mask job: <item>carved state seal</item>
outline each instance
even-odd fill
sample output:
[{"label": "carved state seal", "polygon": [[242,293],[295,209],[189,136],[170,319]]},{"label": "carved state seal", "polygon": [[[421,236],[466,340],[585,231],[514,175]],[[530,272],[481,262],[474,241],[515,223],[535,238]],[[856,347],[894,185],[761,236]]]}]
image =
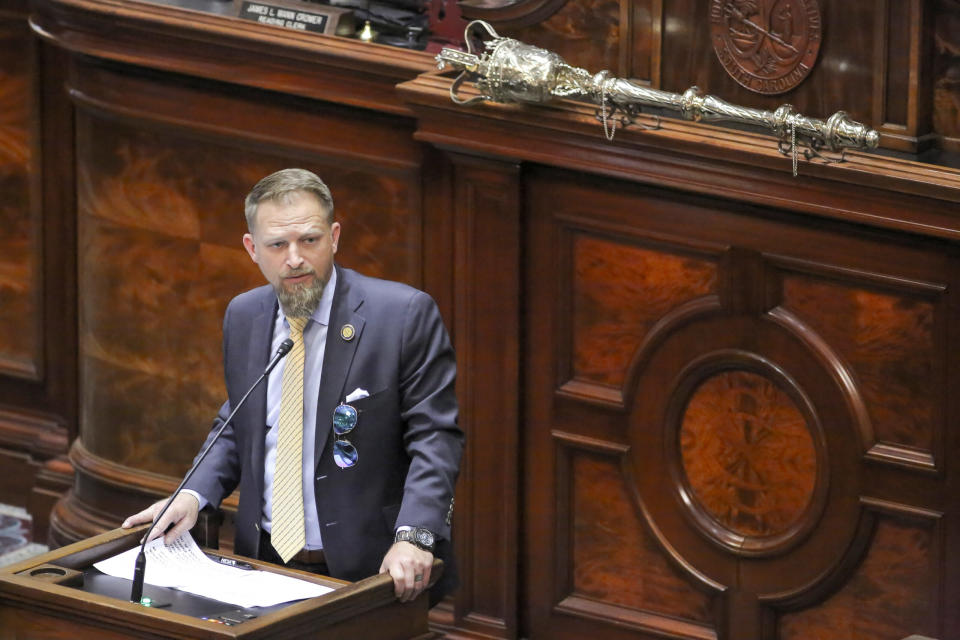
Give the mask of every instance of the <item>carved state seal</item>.
[{"label": "carved state seal", "polygon": [[794,88],[806,78],[816,61],[822,39],[822,18],[817,0],[710,0],[711,36],[715,53],[728,74],[741,85],[754,92],[771,95],[783,93]]}]

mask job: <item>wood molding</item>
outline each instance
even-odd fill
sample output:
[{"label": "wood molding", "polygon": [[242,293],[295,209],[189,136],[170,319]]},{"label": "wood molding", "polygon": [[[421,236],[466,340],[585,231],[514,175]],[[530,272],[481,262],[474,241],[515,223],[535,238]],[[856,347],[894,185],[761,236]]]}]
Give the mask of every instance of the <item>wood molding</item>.
[{"label": "wood molding", "polygon": [[[863,152],[847,152],[845,164],[825,164],[820,161],[801,163],[799,178],[790,176],[790,159],[779,153],[773,137],[666,118],[659,120],[659,129],[624,128],[613,143],[606,143],[592,107],[564,100],[541,105],[506,105],[487,103],[466,108],[453,104],[449,97],[450,77],[439,74],[426,74],[398,86],[401,96],[409,102],[421,121],[416,137],[433,144],[548,165],[594,175],[605,175],[642,183],[678,189],[711,197],[953,240],[960,239],[960,225],[952,211],[960,200],[960,170],[906,161]],[[463,99],[479,95],[472,86],[461,87]],[[638,122],[651,125],[655,121],[643,115]]]},{"label": "wood molding", "polygon": [[625,627],[636,633],[654,634],[655,636],[688,640],[717,640],[718,634],[712,629],[695,624],[628,608],[595,601],[588,598],[572,595],[564,599],[554,607],[558,613],[595,620],[615,628]]},{"label": "wood molding", "polygon": [[[779,363],[753,352],[732,348],[710,351],[690,362],[678,375],[672,387],[672,401],[668,404],[664,421],[667,432],[665,451],[673,484],[682,496],[681,501],[687,506],[685,513],[687,519],[714,543],[726,548],[727,553],[747,557],[773,557],[783,555],[802,543],[821,520],[829,492],[828,455],[824,427],[810,397],[791,375],[782,369]],[[712,377],[725,375],[732,372],[745,373],[773,383],[793,404],[804,424],[802,431],[809,437],[815,463],[813,487],[802,515],[789,526],[780,531],[759,536],[745,535],[741,532],[732,530],[719,521],[715,514],[708,512],[698,500],[684,468],[681,443],[684,417],[692,397],[700,385]],[[789,455],[796,455],[796,451],[791,451]]]},{"label": "wood molding", "polygon": [[[58,544],[71,543],[116,527],[127,516],[143,508],[153,501],[168,496],[179,484],[180,479],[130,467],[93,454],[86,447],[81,438],[77,438],[70,449],[69,460],[76,472],[76,477],[72,490],[58,501],[51,516],[50,537]],[[236,511],[238,498],[235,494],[225,499],[221,506],[223,510]]]},{"label": "wood molding", "polygon": [[23,452],[42,462],[65,453],[67,449],[67,431],[60,421],[52,417],[29,412],[0,409],[0,448],[7,448]]},{"label": "wood molding", "polygon": [[3,409],[0,413],[0,463],[8,474],[2,488],[7,492],[13,491],[14,495],[5,496],[5,500],[26,508],[32,517],[33,523],[32,533],[34,541],[43,542],[48,540],[49,518],[53,503],[67,491],[72,481],[72,470],[63,466],[67,449],[68,438],[67,431],[60,421],[49,416]]},{"label": "wood molding", "polygon": [[3,122],[3,137],[0,164],[3,180],[0,195],[3,199],[8,229],[3,246],[4,254],[0,269],[6,273],[0,280],[4,305],[15,314],[2,316],[3,338],[0,345],[0,379],[7,378],[17,386],[42,387],[48,366],[44,306],[47,287],[42,246],[46,230],[42,220],[42,209],[37,188],[40,144],[39,124],[36,115],[39,105],[40,68],[36,44],[27,25],[28,6],[17,0],[6,4],[0,17],[4,44],[9,50],[0,61],[0,92],[3,96],[0,117]]},{"label": "wood molding", "polygon": [[456,597],[457,627],[506,639],[517,636],[517,586],[518,484],[519,408],[516,390],[519,384],[520,284],[518,280],[520,207],[519,167],[515,164],[462,155],[450,156],[453,174],[452,206],[455,292],[453,330],[458,359],[458,384],[461,420],[470,443],[465,452],[457,500],[456,542],[464,579]]},{"label": "wood molding", "polygon": [[33,487],[28,500],[28,510],[33,518],[33,535],[35,541],[41,542],[50,541],[50,518],[57,501],[64,497],[74,484],[74,470],[65,454],[49,460],[37,471]]},{"label": "wood molding", "polygon": [[[718,243],[700,242],[680,235],[666,234],[648,230],[640,231],[635,226],[589,215],[587,211],[581,213],[558,212],[553,218],[557,223],[553,271],[559,275],[552,285],[555,289],[556,344],[560,345],[558,364],[557,396],[592,402],[599,406],[622,410],[626,408],[628,386],[619,387],[576,378],[573,362],[575,333],[570,324],[572,320],[575,240],[579,237],[590,237],[633,248],[674,252],[707,260],[719,261],[726,246]],[[650,339],[659,331],[662,323],[658,323],[657,328],[649,334]]]},{"label": "wood molding", "polygon": [[[857,379],[853,372],[831,348],[827,346],[815,332],[804,326],[788,311],[778,308],[771,315],[809,341],[825,362],[833,362],[830,366],[838,380],[849,388],[848,399],[858,419],[864,439],[864,458],[883,464],[888,464],[919,471],[940,474],[944,473],[943,459],[947,429],[941,412],[935,412],[934,433],[930,448],[925,450],[892,442],[885,442],[877,439],[867,411],[865,401],[849,382]],[[941,281],[882,273],[876,270],[845,268],[775,255],[767,254],[763,257],[780,274],[788,273],[810,275],[848,285],[858,284],[865,288],[901,296],[906,299],[923,301],[931,305],[934,315],[933,334],[935,354],[943,354],[948,343],[947,324],[948,305],[946,296],[949,290],[946,278]],[[946,360],[934,367],[928,384],[938,389],[945,388]]]},{"label": "wood molding", "polygon": [[[119,0],[45,0],[37,5],[30,22],[39,37],[72,53],[141,67],[186,74],[220,82],[231,78],[242,84],[304,97],[329,100],[364,108],[404,115],[408,112],[396,99],[393,88],[396,83],[409,79],[434,66],[429,54],[342,38],[301,32],[147,2],[126,2]],[[239,76],[238,65],[244,66]]]},{"label": "wood molding", "polygon": [[25,362],[10,358],[0,357],[0,374],[9,377],[20,378],[32,382],[42,382],[42,371],[40,365],[42,358],[41,350],[38,348],[33,355],[35,356],[31,361]]}]

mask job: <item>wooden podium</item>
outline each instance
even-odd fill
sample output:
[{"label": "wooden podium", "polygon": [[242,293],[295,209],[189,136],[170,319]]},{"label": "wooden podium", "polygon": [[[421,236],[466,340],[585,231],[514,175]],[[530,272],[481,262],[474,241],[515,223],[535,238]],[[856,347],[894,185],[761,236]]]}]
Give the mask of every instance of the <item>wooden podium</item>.
[{"label": "wooden podium", "polygon": [[[257,568],[293,576],[335,588],[324,596],[265,608],[241,610],[254,618],[241,620],[231,626],[213,619],[221,612],[237,619],[238,607],[164,588],[147,585],[143,594],[169,606],[150,608],[128,601],[130,581],[110,578],[93,569],[92,564],[136,546],[146,527],[127,530],[118,529],[75,543],[0,570],[0,640],[40,640],[148,638],[153,639],[210,639],[223,638],[266,639],[301,638],[395,640],[428,637],[427,619],[428,595],[425,591],[417,600],[404,604],[395,600],[392,579],[384,574],[352,583],[293,570],[263,562],[242,559]],[[438,577],[440,572],[439,560],[434,570]]]}]

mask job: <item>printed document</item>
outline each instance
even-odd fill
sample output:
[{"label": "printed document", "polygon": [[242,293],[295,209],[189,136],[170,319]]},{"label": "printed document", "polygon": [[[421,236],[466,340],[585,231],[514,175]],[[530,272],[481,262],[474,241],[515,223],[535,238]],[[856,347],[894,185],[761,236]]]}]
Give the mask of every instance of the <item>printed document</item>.
[{"label": "printed document", "polygon": [[[146,563],[145,583],[156,586],[169,587],[246,608],[271,606],[280,603],[319,596],[333,590],[328,587],[292,577],[265,571],[229,566],[216,562],[205,555],[196,544],[188,531],[170,545],[165,545],[161,536],[146,544]],[[123,553],[95,564],[95,568],[108,575],[132,580],[136,558],[139,553],[139,545]]]}]

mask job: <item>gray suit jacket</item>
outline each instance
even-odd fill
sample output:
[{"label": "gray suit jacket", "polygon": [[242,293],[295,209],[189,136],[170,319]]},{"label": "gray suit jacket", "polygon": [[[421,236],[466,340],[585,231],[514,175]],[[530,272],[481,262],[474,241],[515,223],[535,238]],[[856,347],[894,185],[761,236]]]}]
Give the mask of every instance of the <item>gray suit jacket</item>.
[{"label": "gray suit jacket", "polygon": [[[449,519],[464,437],[457,424],[458,413],[454,386],[456,370],[454,353],[436,305],[427,294],[402,284],[376,279],[336,266],[338,276],[332,304],[317,407],[315,488],[321,531],[331,576],[354,581],[376,573],[399,525],[423,526],[440,536],[437,553],[445,562],[444,576],[431,594],[435,599],[456,585],[456,572],[451,552]],[[216,505],[239,486],[240,498],[236,522],[235,553],[257,558],[262,507],[266,421],[266,384],[259,385],[187,485]],[[224,367],[228,399],[220,410],[209,438],[263,371],[271,356],[272,332],[278,301],[270,285],[243,293],[230,302],[224,318]],[[360,412],[357,426],[347,437],[358,450],[358,465],[342,470],[333,462],[332,412],[357,387],[367,390],[371,396],[351,403]],[[348,341],[340,335],[345,324],[353,325],[356,335]]]}]

